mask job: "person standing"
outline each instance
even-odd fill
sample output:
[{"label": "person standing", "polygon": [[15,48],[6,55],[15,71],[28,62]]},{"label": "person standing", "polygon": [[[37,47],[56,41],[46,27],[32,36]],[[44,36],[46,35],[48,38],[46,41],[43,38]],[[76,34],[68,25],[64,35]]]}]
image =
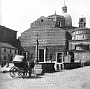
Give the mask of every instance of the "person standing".
[{"label": "person standing", "polygon": [[29,62],[29,77],[31,77],[32,69],[34,68],[35,64],[33,59],[32,58]]}]

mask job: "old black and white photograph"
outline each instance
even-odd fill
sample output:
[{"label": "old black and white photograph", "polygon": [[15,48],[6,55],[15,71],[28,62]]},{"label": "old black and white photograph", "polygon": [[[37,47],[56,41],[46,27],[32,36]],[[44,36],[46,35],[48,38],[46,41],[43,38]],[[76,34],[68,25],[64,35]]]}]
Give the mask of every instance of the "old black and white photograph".
[{"label": "old black and white photograph", "polygon": [[90,0],[0,0],[0,89],[90,89]]}]

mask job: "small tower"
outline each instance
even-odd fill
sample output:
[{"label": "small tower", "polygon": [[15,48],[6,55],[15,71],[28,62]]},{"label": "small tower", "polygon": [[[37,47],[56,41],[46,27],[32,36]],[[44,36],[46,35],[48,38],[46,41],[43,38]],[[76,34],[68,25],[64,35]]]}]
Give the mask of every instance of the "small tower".
[{"label": "small tower", "polygon": [[84,28],[86,25],[86,18],[84,17],[80,18],[79,19],[79,26],[80,28]]},{"label": "small tower", "polygon": [[63,13],[67,13],[67,6],[65,4],[65,0],[64,2],[64,6],[62,7],[62,11]]}]

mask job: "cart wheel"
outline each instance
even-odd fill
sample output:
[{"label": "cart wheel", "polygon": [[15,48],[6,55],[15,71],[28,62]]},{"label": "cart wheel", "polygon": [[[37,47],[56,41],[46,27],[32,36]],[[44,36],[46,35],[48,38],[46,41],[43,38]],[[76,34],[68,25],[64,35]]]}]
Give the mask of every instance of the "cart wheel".
[{"label": "cart wheel", "polygon": [[22,78],[26,78],[27,76],[27,70],[19,70],[18,75],[22,77]]},{"label": "cart wheel", "polygon": [[14,67],[13,66],[10,70],[10,76],[12,77],[16,77],[16,75],[18,71],[18,69]]},{"label": "cart wheel", "polygon": [[25,69],[22,76],[22,78],[26,78],[27,76],[27,71]]}]

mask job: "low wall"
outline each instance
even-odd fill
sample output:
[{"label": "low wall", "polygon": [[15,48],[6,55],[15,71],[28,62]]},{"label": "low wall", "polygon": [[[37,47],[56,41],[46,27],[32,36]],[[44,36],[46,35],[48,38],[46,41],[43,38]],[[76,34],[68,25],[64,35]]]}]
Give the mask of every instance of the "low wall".
[{"label": "low wall", "polygon": [[54,64],[56,63],[42,63],[42,72],[45,72],[43,73],[48,72],[54,72],[55,71]]},{"label": "low wall", "polygon": [[84,65],[85,66],[90,66],[90,60],[89,62],[85,62]]},{"label": "low wall", "polygon": [[34,73],[39,74],[49,72],[54,72],[55,71],[54,64],[55,63],[37,63],[36,65],[35,63],[34,72]]},{"label": "low wall", "polygon": [[64,69],[73,69],[81,67],[81,63],[79,62],[75,63],[64,63]]}]

